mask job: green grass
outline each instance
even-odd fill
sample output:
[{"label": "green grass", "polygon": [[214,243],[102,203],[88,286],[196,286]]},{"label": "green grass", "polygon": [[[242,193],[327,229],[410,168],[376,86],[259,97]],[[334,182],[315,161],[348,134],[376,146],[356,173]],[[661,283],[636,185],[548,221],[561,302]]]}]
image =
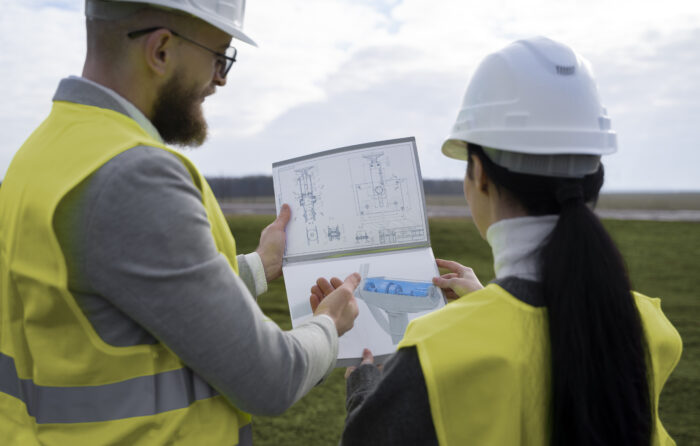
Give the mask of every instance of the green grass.
[{"label": "green grass", "polygon": [[[635,289],[649,296],[662,298],[662,308],[683,337],[684,349],[681,361],[664,388],[660,404],[661,417],[666,428],[679,445],[700,445],[700,367],[700,278],[700,223],[670,222],[614,221],[608,219],[605,224],[625,257],[633,284]],[[256,445],[336,445],[345,420],[344,401],[345,394],[343,370],[337,369],[327,380],[280,417],[254,417],[254,440]],[[472,267],[483,282],[491,280],[494,276],[490,249],[468,219],[432,219],[430,223],[432,246],[437,257],[455,260]],[[255,249],[261,229],[273,219],[269,216],[234,216],[229,223],[236,237],[239,252],[249,252]],[[283,283],[280,279],[271,285],[270,291],[259,299],[264,312],[285,329],[291,328]]]}]

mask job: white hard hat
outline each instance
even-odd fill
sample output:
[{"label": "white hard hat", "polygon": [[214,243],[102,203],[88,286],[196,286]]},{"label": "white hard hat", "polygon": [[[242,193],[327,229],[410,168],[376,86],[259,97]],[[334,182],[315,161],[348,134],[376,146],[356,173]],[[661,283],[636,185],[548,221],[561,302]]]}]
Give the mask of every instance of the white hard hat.
[{"label": "white hard hat", "polygon": [[128,13],[144,5],[149,5],[184,12],[200,19],[221,30],[235,38],[255,46],[258,46],[248,35],[243,32],[243,23],[245,8],[245,0],[86,0],[86,17],[107,18],[123,11]]},{"label": "white hard hat", "polygon": [[544,175],[579,177],[598,170],[600,155],[616,152],[617,148],[616,133],[611,130],[610,119],[601,103],[596,83],[588,62],[568,46],[543,37],[537,37],[517,41],[485,58],[474,73],[466,91],[461,109],[451,133],[442,147],[442,152],[451,158],[466,159],[466,143],[480,144],[493,162],[516,172]]}]

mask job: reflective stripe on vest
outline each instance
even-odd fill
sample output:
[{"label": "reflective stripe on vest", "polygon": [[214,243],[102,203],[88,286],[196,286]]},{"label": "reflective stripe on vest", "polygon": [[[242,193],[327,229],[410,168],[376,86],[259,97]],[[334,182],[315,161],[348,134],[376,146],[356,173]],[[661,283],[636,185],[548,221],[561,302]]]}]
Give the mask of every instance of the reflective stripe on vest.
[{"label": "reflective stripe on vest", "polygon": [[[215,396],[219,393],[188,368],[183,368],[148,376],[139,377],[116,383],[96,386],[62,387],[37,385],[31,379],[18,379],[13,358],[0,353],[0,391],[19,399],[25,403],[29,415],[35,418],[37,424],[56,423],[74,423],[107,421],[131,417],[151,415],[187,407],[196,401]],[[124,395],[139,395],[139,398],[124,398]]]}]

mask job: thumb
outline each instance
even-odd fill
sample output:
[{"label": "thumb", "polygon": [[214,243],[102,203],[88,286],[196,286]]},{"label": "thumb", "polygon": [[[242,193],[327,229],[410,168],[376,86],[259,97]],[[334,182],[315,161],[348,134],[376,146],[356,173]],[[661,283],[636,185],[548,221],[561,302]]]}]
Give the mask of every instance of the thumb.
[{"label": "thumb", "polygon": [[274,223],[275,224],[282,225],[282,227],[286,227],[291,217],[291,209],[289,205],[285,203],[281,206],[280,212]]},{"label": "thumb", "polygon": [[361,277],[358,273],[354,273],[348,276],[347,276],[342,286],[348,287],[352,293],[357,287],[361,281]]},{"label": "thumb", "polygon": [[364,350],[363,348],[362,359],[361,364],[373,364],[374,362],[374,358],[372,353],[369,349],[365,348]]}]

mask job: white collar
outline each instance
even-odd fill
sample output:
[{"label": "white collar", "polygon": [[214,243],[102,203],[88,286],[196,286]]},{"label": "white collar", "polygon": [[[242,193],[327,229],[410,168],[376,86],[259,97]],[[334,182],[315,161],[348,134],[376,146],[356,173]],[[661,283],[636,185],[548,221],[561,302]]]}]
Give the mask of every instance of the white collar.
[{"label": "white collar", "polygon": [[100,89],[118,102],[125,110],[128,116],[134,120],[153,138],[162,143],[164,142],[158,131],[148,118],[133,104],[113,90],[105,86],[86,78],[77,76],[69,76],[69,78],[84,82],[85,82]]},{"label": "white collar", "polygon": [[535,281],[540,281],[540,275],[538,261],[538,250],[546,238],[551,232],[558,220],[559,215],[546,215],[542,216],[532,216],[513,218],[501,220],[491,225],[487,231],[486,238],[492,249],[494,260],[494,268],[497,279],[508,277],[515,277]]}]

